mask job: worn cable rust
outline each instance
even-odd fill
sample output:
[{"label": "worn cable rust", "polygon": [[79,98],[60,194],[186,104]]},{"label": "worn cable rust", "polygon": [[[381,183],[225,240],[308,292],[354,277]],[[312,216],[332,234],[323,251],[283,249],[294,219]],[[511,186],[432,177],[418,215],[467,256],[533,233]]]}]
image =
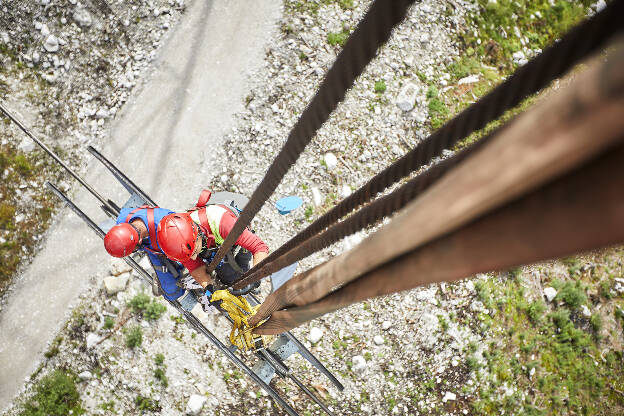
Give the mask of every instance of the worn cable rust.
[{"label": "worn cable rust", "polygon": [[[246,273],[237,285],[239,287],[260,279],[280,269],[269,265],[307,240],[314,238],[317,234],[338,221],[353,210],[369,201],[376,195],[409,174],[419,169],[433,158],[471,133],[483,127],[495,119],[530,95],[540,90],[587,56],[605,45],[607,41],[624,29],[619,17],[624,15],[624,1],[620,0],[611,2],[605,9],[569,31],[561,40],[548,48],[542,53],[520,68],[509,78],[481,99],[470,106],[435,132],[393,164],[375,176],[359,189],[271,254],[258,265]],[[280,259],[279,264],[289,265],[297,261],[296,255],[285,259]],[[338,240],[328,239],[317,247],[326,247]]]},{"label": "worn cable rust", "polygon": [[402,21],[414,0],[376,0],[348,39],[343,49],[326,75],[317,92],[291,131],[285,144],[270,166],[265,176],[252,195],[248,203],[223,243],[219,248],[214,258],[207,268],[208,273],[213,271],[276,188],[285,174],[296,161],[304,149],[332,112],[343,99],[347,91],[369,62],[375,57],[377,49],[387,41],[394,26]]}]

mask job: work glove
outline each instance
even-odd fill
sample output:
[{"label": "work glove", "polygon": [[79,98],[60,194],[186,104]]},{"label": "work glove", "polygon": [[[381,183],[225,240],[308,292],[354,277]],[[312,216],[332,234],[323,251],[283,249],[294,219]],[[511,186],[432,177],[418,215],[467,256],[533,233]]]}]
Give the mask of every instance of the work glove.
[{"label": "work glove", "polygon": [[204,311],[208,314],[212,314],[218,312],[214,305],[211,301],[212,294],[214,290],[213,285],[208,285],[205,289],[203,295],[199,298],[199,302],[200,302]]}]

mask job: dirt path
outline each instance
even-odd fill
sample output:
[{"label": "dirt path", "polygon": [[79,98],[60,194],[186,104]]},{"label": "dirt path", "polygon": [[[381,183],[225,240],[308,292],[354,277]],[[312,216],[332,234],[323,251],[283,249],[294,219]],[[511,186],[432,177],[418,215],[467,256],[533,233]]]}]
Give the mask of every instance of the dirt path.
[{"label": "dirt path", "polygon": [[[216,152],[223,136],[232,126],[234,113],[241,110],[248,78],[262,62],[265,44],[270,41],[280,14],[280,3],[268,0],[256,1],[251,9],[244,0],[218,1],[196,1],[188,6],[187,12],[154,63],[154,72],[137,96],[127,103],[112,126],[109,143],[102,145],[100,150],[164,207],[183,208],[189,205],[206,184],[200,166],[206,159],[214,161],[216,170],[221,168]],[[63,322],[69,306],[76,301],[83,288],[107,272],[109,260],[98,238],[69,210],[63,211],[52,228],[44,248],[18,282],[0,317],[0,410],[4,409],[21,389],[25,379],[36,369],[49,342]],[[120,204],[127,195],[99,165],[92,163],[85,178],[98,189]],[[95,219],[104,218],[91,197],[81,190],[76,190],[74,196],[76,203]]]}]

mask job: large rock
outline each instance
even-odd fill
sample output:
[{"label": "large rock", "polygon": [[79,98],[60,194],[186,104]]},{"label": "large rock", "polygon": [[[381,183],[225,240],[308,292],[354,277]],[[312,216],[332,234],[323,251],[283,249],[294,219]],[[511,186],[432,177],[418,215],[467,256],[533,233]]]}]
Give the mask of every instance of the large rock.
[{"label": "large rock", "polygon": [[29,153],[35,149],[35,142],[31,139],[27,137],[22,140],[18,146],[19,150],[25,153]]},{"label": "large rock", "polygon": [[366,368],[367,364],[365,358],[359,355],[357,355],[352,358],[352,362],[353,366],[352,368],[354,372],[359,373],[363,372]]},{"label": "large rock", "polygon": [[313,204],[318,207],[318,206],[322,205],[323,199],[320,190],[316,187],[312,187],[311,190],[313,198]]},{"label": "large rock", "polygon": [[48,52],[55,52],[59,50],[59,42],[57,37],[53,35],[49,35],[43,45],[44,49]]},{"label": "large rock", "polygon": [[548,302],[552,302],[554,298],[555,298],[557,294],[557,290],[552,287],[547,287],[545,288],[544,289],[544,295],[548,301]]},{"label": "large rock", "polygon": [[328,170],[329,171],[333,171],[337,166],[337,160],[336,156],[332,153],[326,153],[324,156],[324,161]]},{"label": "large rock", "polygon": [[402,111],[406,112],[410,111],[414,108],[417,97],[420,92],[420,88],[417,84],[410,82],[403,86],[396,99],[396,104]]},{"label": "large rock", "polygon": [[93,347],[99,343],[102,339],[102,337],[94,333],[89,333],[86,338],[86,343],[87,349],[89,349]]},{"label": "large rock", "polygon": [[442,399],[442,400],[445,404],[448,401],[455,401],[456,399],[456,395],[455,393],[449,392],[447,391]]},{"label": "large rock", "polygon": [[188,400],[186,408],[187,414],[194,415],[198,415],[203,407],[208,397],[192,394]]},{"label": "large rock", "polygon": [[[111,265],[109,270],[111,275],[116,276],[121,274],[132,270],[130,266],[121,258],[111,258]],[[141,267],[145,267],[149,266],[149,261],[145,255],[140,263]],[[146,264],[143,260],[147,260]]]},{"label": "large rock", "polygon": [[91,25],[92,23],[92,18],[90,14],[86,9],[81,7],[77,7],[74,12],[73,17],[73,18],[76,22],[79,25],[83,27],[87,27]]},{"label": "large rock", "polygon": [[85,370],[85,371],[82,372],[78,374],[78,378],[82,381],[90,380],[93,377],[91,372]]},{"label": "large rock", "polygon": [[431,350],[437,345],[438,341],[438,329],[439,325],[437,316],[436,316],[431,313],[423,313],[419,319],[418,328],[419,332],[428,335],[422,338],[421,343],[422,347],[427,350]]},{"label": "large rock", "polygon": [[323,331],[317,327],[313,327],[310,332],[309,336],[308,337],[309,341],[313,344],[315,344],[320,340],[323,335]]},{"label": "large rock", "polygon": [[115,294],[124,290],[129,279],[130,275],[128,272],[115,276],[109,276],[104,279],[104,287],[108,295],[111,296]]}]

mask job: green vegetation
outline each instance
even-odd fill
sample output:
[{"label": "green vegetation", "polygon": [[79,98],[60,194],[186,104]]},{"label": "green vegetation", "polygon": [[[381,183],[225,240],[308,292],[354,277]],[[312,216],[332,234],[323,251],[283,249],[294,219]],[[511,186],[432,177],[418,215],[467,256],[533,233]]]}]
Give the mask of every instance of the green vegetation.
[{"label": "green vegetation", "polygon": [[55,338],[51,344],[49,349],[43,355],[47,358],[51,358],[55,356],[59,353],[59,347],[63,339],[61,336],[59,336]]},{"label": "green vegetation", "polygon": [[311,220],[314,213],[314,209],[313,206],[309,205],[306,205],[304,212],[304,216],[307,222]]},{"label": "green vegetation", "polygon": [[319,10],[321,6],[327,5],[336,4],[340,7],[345,10],[353,8],[354,6],[353,0],[290,0],[285,2],[286,8],[290,10],[296,11],[298,13],[302,12],[316,14]]},{"label": "green vegetation", "polygon": [[112,317],[108,316],[106,316],[104,320],[104,323],[103,328],[109,330],[107,329],[112,329],[114,326],[114,320]]},{"label": "green vegetation", "polygon": [[[16,221],[16,216],[22,213],[18,206],[20,200],[16,197],[20,186],[27,184],[26,180],[33,181],[33,172],[44,173],[47,178],[54,181],[60,171],[42,152],[36,150],[26,154],[22,153],[16,148],[9,144],[0,144],[0,174],[3,178],[0,182],[0,231],[10,231],[3,234],[6,241],[0,243],[0,295],[4,292],[22,260],[29,257],[23,253],[33,253],[37,240],[33,239],[33,228],[43,233],[49,225],[52,209],[56,201],[55,197],[46,192],[42,186],[41,192],[37,189],[27,210],[22,217],[22,221]],[[3,129],[4,137],[12,137],[11,129]],[[5,118],[5,122],[9,120]]]},{"label": "green vegetation", "polygon": [[81,406],[81,402],[79,394],[76,388],[76,378],[72,373],[57,369],[52,372],[41,379],[34,388],[35,394],[23,404],[23,409],[18,415],[23,416],[69,415],[67,414],[78,415],[86,413]]},{"label": "green vegetation", "polygon": [[154,360],[155,364],[159,366],[162,366],[164,363],[165,356],[161,353],[159,353],[155,355]]},{"label": "green vegetation", "polygon": [[164,354],[159,353],[154,357],[154,361],[157,366],[154,371],[154,377],[160,382],[163,387],[168,387],[168,380],[165,374],[166,367],[164,364]]},{"label": "green vegetation", "polygon": [[125,339],[126,345],[130,348],[134,348],[139,346],[142,344],[143,336],[142,330],[140,326],[132,326],[134,327],[124,328]]},{"label": "green vegetation", "polygon": [[439,325],[442,332],[446,332],[448,330],[449,326],[449,324],[445,317],[441,315],[437,315]]},{"label": "green vegetation", "polygon": [[109,400],[111,401],[108,401],[99,405],[98,407],[106,411],[113,412],[115,411],[115,403],[113,400]]},{"label": "green vegetation", "polygon": [[534,49],[541,49],[552,43],[575,24],[586,16],[588,8],[592,2],[587,0],[578,1],[556,0],[552,2],[542,0],[538,1],[484,0],[478,0],[480,10],[471,17],[469,22],[470,26],[478,28],[476,33],[467,31],[463,36],[467,55],[475,55],[483,58],[487,64],[509,70],[513,69],[512,58],[513,53],[522,50],[523,43]]},{"label": "green vegetation", "polygon": [[[584,318],[577,309],[587,302],[586,291],[597,291],[604,274],[616,267],[621,268],[622,249],[613,249],[590,263],[601,264],[592,274],[573,274],[583,281],[552,281],[551,285],[558,288],[557,300],[548,306],[541,300],[527,301],[523,281],[509,273],[476,282],[477,296],[483,303],[493,305],[489,315],[478,313],[478,318],[489,330],[488,338],[494,339],[482,353],[482,362],[478,357],[476,345],[469,345],[465,363],[470,372],[474,372],[477,381],[471,406],[476,415],[511,414],[553,415],[574,414],[615,414],[622,410],[622,397],[616,392],[624,390],[624,362],[619,348],[611,349],[605,343],[606,317],[597,311],[589,318]],[[575,264],[585,264],[578,258],[574,258]],[[620,320],[617,307],[614,319]],[[503,394],[511,386],[518,388]]]},{"label": "green vegetation", "polygon": [[[478,9],[467,20],[466,30],[460,34],[458,39],[463,51],[455,62],[447,66],[446,71],[450,76],[449,87],[443,94],[428,96],[428,104],[431,127],[435,129],[483,95],[512,73],[517,66],[513,59],[513,53],[529,50],[535,53],[551,44],[564,33],[587,15],[589,6],[593,2],[586,0],[520,1],[502,0],[478,0]],[[533,95],[515,108],[507,112],[498,120],[491,123],[480,131],[473,133],[458,144],[457,149],[476,141],[530,106],[536,100]],[[454,85],[457,81],[471,75],[478,75],[478,81],[470,84]],[[422,74],[417,74],[423,82],[427,82],[426,77]],[[532,56],[524,56],[528,59]]]},{"label": "green vegetation", "polygon": [[349,36],[349,30],[342,28],[344,29],[340,32],[334,33],[332,32],[328,33],[327,38],[327,42],[332,46],[334,46],[338,45],[342,47],[346,42]]},{"label": "green vegetation", "polygon": [[568,306],[573,309],[578,309],[581,305],[586,303],[587,299],[580,281],[572,282],[568,281],[564,282],[558,281],[552,283],[553,287],[557,289],[558,292],[555,298],[555,301],[563,301]]},{"label": "green vegetation", "polygon": [[145,293],[140,293],[130,300],[129,304],[135,313],[142,314],[143,317],[148,320],[155,320],[159,319],[166,310],[166,306],[165,306],[160,303],[154,298]]},{"label": "green vegetation", "polygon": [[150,397],[146,397],[139,394],[135,400],[135,404],[138,410],[142,411],[146,411],[159,412],[161,409],[159,401],[154,400]]},{"label": "green vegetation", "polygon": [[385,92],[386,90],[386,85],[384,80],[378,80],[380,81],[376,81],[374,87],[374,91],[379,94],[381,94]]}]

